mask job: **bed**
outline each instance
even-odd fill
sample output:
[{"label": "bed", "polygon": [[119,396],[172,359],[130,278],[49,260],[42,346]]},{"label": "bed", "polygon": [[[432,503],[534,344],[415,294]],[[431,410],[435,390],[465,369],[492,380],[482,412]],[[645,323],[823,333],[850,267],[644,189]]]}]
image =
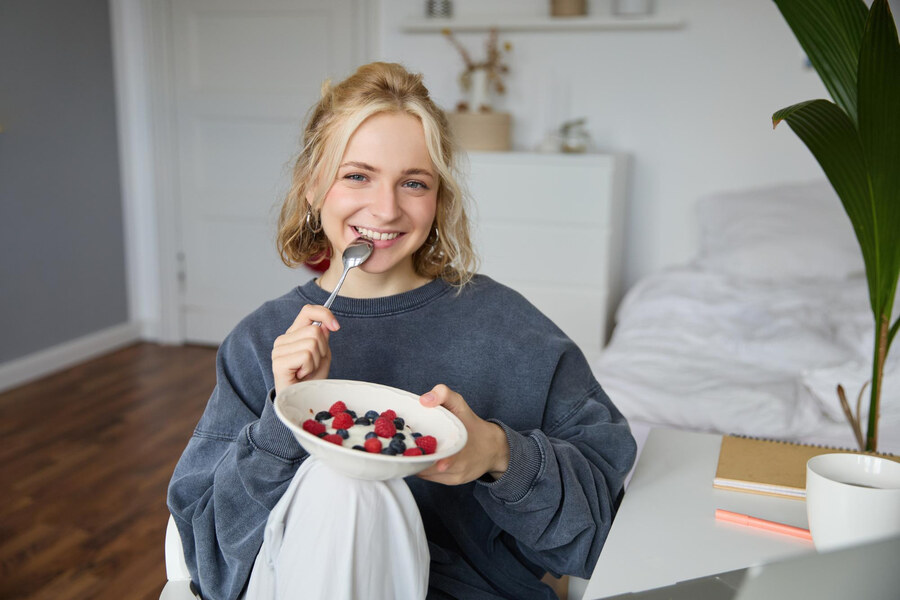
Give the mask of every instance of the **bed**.
[{"label": "bed", "polygon": [[[698,201],[700,249],[696,258],[686,266],[666,269],[643,279],[629,290],[616,312],[616,324],[609,344],[592,365],[599,381],[630,422],[640,445],[651,427],[661,426],[688,430],[738,434],[854,448],[855,440],[837,399],[836,384],[842,383],[852,406],[870,371],[873,342],[873,324],[861,256],[849,221],[828,182],[824,181],[720,194]],[[880,451],[900,452],[900,352],[895,348],[885,367],[879,439]],[[863,415],[869,398],[867,389],[863,397]]]}]

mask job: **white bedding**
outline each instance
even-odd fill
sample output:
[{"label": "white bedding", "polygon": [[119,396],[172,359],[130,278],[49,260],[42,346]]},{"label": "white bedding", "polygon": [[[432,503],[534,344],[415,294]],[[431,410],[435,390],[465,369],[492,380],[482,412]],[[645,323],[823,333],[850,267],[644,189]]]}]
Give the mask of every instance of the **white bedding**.
[{"label": "white bedding", "polygon": [[[783,265],[766,270],[745,262],[748,269],[738,273],[734,262],[710,260],[707,253],[689,267],[665,270],[641,281],[629,291],[617,312],[617,322],[611,342],[594,366],[596,376],[614,402],[638,429],[654,425],[855,447],[854,437],[842,413],[834,388],[842,382],[853,405],[862,383],[870,377],[873,329],[865,279],[862,274],[811,269],[815,276],[800,278]],[[821,185],[753,192],[762,200],[748,205],[748,193],[718,199],[715,208],[726,220],[742,219],[752,226],[747,210],[769,217],[765,203],[771,200],[785,219],[793,198],[806,200],[805,189],[822,194]],[[889,359],[883,391],[879,450],[899,452],[900,446],[900,354],[896,347]],[[758,255],[740,243],[732,225],[730,250],[746,258]],[[755,236],[753,243],[769,248],[764,260],[770,260],[776,240],[769,244]],[[716,246],[711,239],[708,205],[704,247]],[[737,211],[722,209],[729,204],[740,204]],[[863,397],[863,414],[869,398],[867,389]],[[792,236],[792,246],[804,243]],[[815,235],[829,234],[826,226]],[[850,230],[849,222],[837,224]]]}]

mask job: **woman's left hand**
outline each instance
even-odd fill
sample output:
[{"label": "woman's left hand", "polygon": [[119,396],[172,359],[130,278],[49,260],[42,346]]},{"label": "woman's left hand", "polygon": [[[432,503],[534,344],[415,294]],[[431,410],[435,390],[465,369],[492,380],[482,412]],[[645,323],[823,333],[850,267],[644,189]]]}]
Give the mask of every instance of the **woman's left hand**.
[{"label": "woman's left hand", "polygon": [[430,407],[441,405],[460,419],[467,431],[468,439],[464,448],[456,454],[438,461],[430,467],[420,472],[418,476],[424,479],[447,485],[457,485],[467,483],[488,474],[497,479],[505,473],[509,460],[509,447],[505,432],[499,425],[482,419],[474,413],[460,394],[441,384],[420,397],[420,402],[423,406]]}]

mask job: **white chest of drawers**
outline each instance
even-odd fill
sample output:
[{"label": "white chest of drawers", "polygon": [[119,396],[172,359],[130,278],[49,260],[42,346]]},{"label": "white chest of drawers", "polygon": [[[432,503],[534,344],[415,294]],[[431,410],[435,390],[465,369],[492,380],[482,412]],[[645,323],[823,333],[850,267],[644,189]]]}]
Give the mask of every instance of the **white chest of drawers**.
[{"label": "white chest of drawers", "polygon": [[579,345],[589,360],[596,358],[609,336],[615,306],[622,294],[623,234],[627,156],[620,154],[588,154],[486,153],[470,152],[468,158],[466,185],[473,202],[472,220],[477,248],[482,260],[481,272],[517,290],[552,320]]}]

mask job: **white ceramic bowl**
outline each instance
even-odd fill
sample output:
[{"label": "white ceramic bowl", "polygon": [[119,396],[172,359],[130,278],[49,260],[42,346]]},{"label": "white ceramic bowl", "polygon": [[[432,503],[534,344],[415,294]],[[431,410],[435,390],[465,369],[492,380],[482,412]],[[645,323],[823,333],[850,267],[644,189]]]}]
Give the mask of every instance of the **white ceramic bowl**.
[{"label": "white ceramic bowl", "polygon": [[900,534],[900,464],[887,459],[868,455],[841,453],[818,455],[807,462],[806,485],[806,501],[808,521],[815,546],[820,551],[854,545]]},{"label": "white ceramic bowl", "polygon": [[[412,475],[430,466],[440,459],[458,453],[466,444],[467,432],[460,420],[443,407],[424,407],[420,403],[417,395],[391,387],[358,381],[325,379],[297,383],[282,390],[275,399],[276,414],[290,429],[299,443],[307,452],[335,470],[351,477],[372,480],[384,480]],[[371,409],[380,413],[391,408],[404,419],[410,430],[433,436],[437,439],[437,449],[434,454],[418,456],[392,456],[365,452],[327,442],[302,429],[302,423],[308,419],[313,419],[318,412],[327,410],[338,400],[361,416]]]}]

